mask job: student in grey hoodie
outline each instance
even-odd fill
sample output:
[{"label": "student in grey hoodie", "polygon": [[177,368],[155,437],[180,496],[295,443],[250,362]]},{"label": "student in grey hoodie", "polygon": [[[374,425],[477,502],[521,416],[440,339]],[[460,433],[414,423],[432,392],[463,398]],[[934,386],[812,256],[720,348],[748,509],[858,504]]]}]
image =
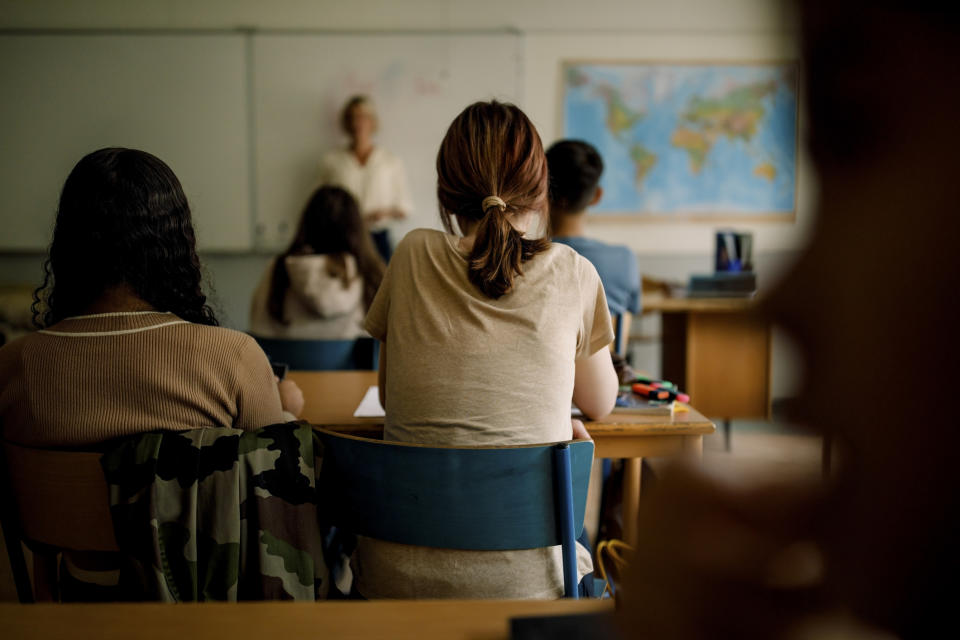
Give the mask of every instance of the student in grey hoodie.
[{"label": "student in grey hoodie", "polygon": [[362,326],[363,319],[382,279],[385,267],[366,231],[355,199],[344,189],[337,187],[323,187],[315,191],[304,210],[295,236],[288,249],[274,260],[263,276],[253,296],[250,317],[250,331],[257,336],[272,338],[343,340],[367,335]]}]

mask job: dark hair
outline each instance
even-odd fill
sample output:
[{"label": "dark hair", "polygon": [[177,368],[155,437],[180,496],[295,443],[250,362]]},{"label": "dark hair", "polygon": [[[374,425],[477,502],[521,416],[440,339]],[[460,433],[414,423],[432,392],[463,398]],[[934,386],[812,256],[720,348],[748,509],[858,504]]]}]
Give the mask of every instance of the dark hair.
[{"label": "dark hair", "polygon": [[358,204],[351,194],[341,188],[328,186],[317,189],[312,195],[302,213],[295,237],[285,252],[275,260],[267,306],[269,315],[280,324],[289,324],[283,313],[284,301],[290,282],[285,262],[287,256],[317,254],[328,255],[327,270],[331,277],[341,277],[345,288],[350,282],[346,266],[346,254],[352,255],[356,259],[358,270],[364,282],[364,306],[368,309],[383,278],[385,265],[374,247],[360,215]]},{"label": "dark hair", "polygon": [[201,268],[195,249],[195,238],[189,206],[178,179],[164,162],[147,152],[121,148],[104,148],[81,158],[68,176],[61,194],[52,241],[44,268],[44,282],[34,291],[33,320],[38,327],[49,326],[67,317],[83,313],[108,287],[125,284],[140,298],[158,310],[172,312],[184,320],[214,326],[217,322],[202,290]]},{"label": "dark hair", "polygon": [[378,123],[378,118],[372,101],[367,95],[353,95],[343,106],[340,113],[340,125],[342,130],[350,136],[352,133],[352,121],[354,109],[358,107],[366,107],[374,119],[374,123]]},{"label": "dark hair", "polygon": [[582,212],[589,204],[596,192],[604,167],[602,158],[595,148],[587,142],[576,140],[562,140],[553,144],[546,152],[549,176],[549,194],[551,225],[555,229],[560,215]]},{"label": "dark hair", "polygon": [[[443,223],[448,231],[453,232],[452,218],[477,223],[477,236],[469,258],[468,277],[487,296],[496,299],[512,290],[515,276],[522,274],[522,263],[550,247],[547,239],[526,239],[510,223],[508,215],[543,209],[546,203],[547,171],[541,140],[535,128],[523,112],[514,105],[493,101],[474,103],[461,112],[448,129],[437,156],[438,195]],[[505,204],[492,204],[487,199],[493,195]]]}]

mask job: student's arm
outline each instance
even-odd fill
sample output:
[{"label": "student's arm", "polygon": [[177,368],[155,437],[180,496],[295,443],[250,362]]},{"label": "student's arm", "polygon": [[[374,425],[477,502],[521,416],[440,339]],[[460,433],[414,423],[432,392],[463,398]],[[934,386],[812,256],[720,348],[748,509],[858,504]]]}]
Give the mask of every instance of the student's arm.
[{"label": "student's arm", "polygon": [[607,415],[614,407],[620,383],[615,372],[609,347],[614,337],[612,322],[602,284],[594,266],[588,260],[580,258],[578,262],[581,309],[581,322],[576,353],[573,401],[588,419],[597,419]]},{"label": "student's arm", "polygon": [[253,430],[269,425],[286,421],[276,378],[265,354],[256,342],[248,336],[243,336],[244,340],[240,347],[239,360],[236,364],[237,412],[233,426],[240,429]]},{"label": "student's arm", "polygon": [[294,419],[299,418],[303,411],[305,402],[303,392],[295,382],[289,379],[278,381],[278,389],[280,396],[282,409],[286,413],[290,414]]},{"label": "student's arm", "polygon": [[609,350],[605,348],[601,349],[587,358],[576,361],[573,401],[586,417],[593,419],[599,419],[609,414],[614,407],[618,391],[618,381]]}]

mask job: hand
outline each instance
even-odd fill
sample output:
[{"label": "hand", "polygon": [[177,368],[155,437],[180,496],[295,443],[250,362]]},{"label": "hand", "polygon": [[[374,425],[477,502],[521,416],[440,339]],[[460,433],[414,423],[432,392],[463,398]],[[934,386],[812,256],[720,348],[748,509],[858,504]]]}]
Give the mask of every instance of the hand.
[{"label": "hand", "polygon": [[592,440],[592,438],[581,420],[574,418],[571,420],[573,432],[573,440]]},{"label": "hand", "polygon": [[278,388],[280,395],[282,408],[286,411],[298,417],[302,414],[305,402],[302,390],[292,380],[287,379],[278,382]]}]

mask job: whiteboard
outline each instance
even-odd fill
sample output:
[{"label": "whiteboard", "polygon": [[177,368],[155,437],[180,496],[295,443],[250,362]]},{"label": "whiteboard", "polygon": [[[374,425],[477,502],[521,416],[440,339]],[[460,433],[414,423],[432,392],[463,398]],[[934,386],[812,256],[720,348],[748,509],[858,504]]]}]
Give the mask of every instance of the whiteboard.
[{"label": "whiteboard", "polygon": [[477,100],[494,98],[519,102],[522,84],[521,43],[519,34],[404,35],[266,34],[253,35],[253,77],[256,174],[256,248],[275,250],[290,242],[299,214],[318,181],[321,156],[330,149],[347,143],[339,127],[339,109],[350,96],[360,93],[372,96],[381,121],[376,142],[400,158],[406,169],[414,203],[413,216],[397,227],[398,236],[410,229],[423,226],[438,227],[435,161],[440,142],[451,121],[465,106]]},{"label": "whiteboard", "polygon": [[35,250],[48,246],[60,190],[71,168],[84,154],[109,145],[147,150],[168,163],[180,179],[191,204],[200,248],[239,251],[251,248],[250,169],[247,81],[244,37],[238,34],[174,35],[43,35],[0,35],[0,185],[0,250]]}]

